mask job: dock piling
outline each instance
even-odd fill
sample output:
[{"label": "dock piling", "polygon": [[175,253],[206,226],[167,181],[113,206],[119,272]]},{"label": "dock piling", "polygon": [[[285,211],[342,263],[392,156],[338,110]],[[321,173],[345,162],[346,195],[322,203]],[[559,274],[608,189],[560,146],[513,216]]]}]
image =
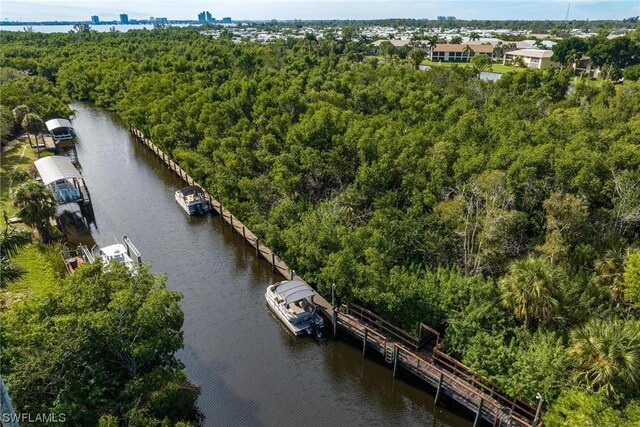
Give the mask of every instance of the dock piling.
[{"label": "dock piling", "polygon": [[272,272],[275,273],[276,271],[275,253],[273,251],[271,254]]},{"label": "dock piling", "polygon": [[393,369],[393,373],[394,379],[397,375],[397,371],[399,358],[399,347],[396,345],[394,345],[394,358]]},{"label": "dock piling", "polygon": [[434,405],[436,405],[440,394],[443,382],[443,378],[444,376],[441,372],[440,374],[437,389],[436,394],[434,400]]},{"label": "dock piling", "polygon": [[362,353],[363,357],[365,356],[366,352],[367,343],[368,335],[368,330],[365,326],[364,333],[363,342]]},{"label": "dock piling", "polygon": [[476,416],[474,422],[473,427],[477,427],[479,425],[481,418],[482,409],[484,401],[484,399],[482,398],[480,398],[479,404],[478,404]]}]

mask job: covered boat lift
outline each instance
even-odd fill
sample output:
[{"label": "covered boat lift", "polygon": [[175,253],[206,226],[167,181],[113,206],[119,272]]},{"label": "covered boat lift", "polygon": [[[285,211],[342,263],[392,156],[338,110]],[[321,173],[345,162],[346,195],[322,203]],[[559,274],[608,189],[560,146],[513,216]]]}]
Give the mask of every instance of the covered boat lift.
[{"label": "covered boat lift", "polygon": [[78,211],[72,208],[76,203],[84,215],[92,214],[91,205],[91,198],[82,176],[72,163],[70,159],[64,156],[48,156],[35,161],[34,164],[42,180],[43,184],[51,190],[59,206],[58,212],[59,216],[66,212],[74,214]]},{"label": "covered boat lift", "polygon": [[45,124],[49,133],[50,133],[53,139],[56,143],[60,141],[69,140],[74,139],[75,133],[73,127],[71,123],[68,119],[60,118],[53,118],[55,119],[48,120]]}]

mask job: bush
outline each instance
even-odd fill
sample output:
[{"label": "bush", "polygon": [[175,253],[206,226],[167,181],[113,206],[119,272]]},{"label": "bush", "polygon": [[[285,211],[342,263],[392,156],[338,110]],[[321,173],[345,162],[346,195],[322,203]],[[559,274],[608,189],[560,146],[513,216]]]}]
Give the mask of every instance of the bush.
[{"label": "bush", "polygon": [[21,183],[26,181],[29,177],[29,173],[25,170],[18,167],[16,167],[9,173],[9,177],[12,183],[15,184]]},{"label": "bush", "polygon": [[638,65],[633,65],[628,67],[624,69],[622,73],[625,80],[629,80],[636,81],[640,80],[640,64],[636,64]]}]

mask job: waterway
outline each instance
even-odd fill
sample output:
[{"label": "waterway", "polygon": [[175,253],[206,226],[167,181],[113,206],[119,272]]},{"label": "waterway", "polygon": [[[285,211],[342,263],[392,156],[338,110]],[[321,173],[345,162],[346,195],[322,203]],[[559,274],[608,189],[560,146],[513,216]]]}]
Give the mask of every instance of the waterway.
[{"label": "waterway", "polygon": [[264,301],[264,292],[267,285],[276,280],[267,263],[254,257],[253,251],[215,217],[189,219],[173,200],[173,192],[182,185],[159,161],[131,138],[126,128],[112,113],[84,104],[73,104],[72,108],[77,111],[74,126],[78,135],[77,152],[83,175],[92,197],[96,220],[93,232],[94,238],[99,245],[112,244],[114,238],[128,235],[141,252],[144,260],[153,262],[153,271],[168,273],[168,287],[183,292],[182,307],[185,313],[184,332],[185,348],[178,353],[186,368],[188,378],[203,388],[198,404],[206,418],[205,426],[287,426],[291,425],[362,426],[412,426],[468,427],[472,423],[440,407],[434,407],[432,396],[416,386],[392,377],[392,371],[381,364],[362,357],[361,350],[344,342],[329,340],[319,343],[308,337],[293,339],[270,313]]}]

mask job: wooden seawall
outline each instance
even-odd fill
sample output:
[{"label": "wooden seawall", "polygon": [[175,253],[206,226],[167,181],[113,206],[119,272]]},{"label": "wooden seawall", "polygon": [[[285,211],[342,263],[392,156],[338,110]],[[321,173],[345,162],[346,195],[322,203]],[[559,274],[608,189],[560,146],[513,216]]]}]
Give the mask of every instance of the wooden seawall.
[{"label": "wooden seawall", "polygon": [[[439,333],[425,325],[421,325],[418,338],[391,324],[375,314],[354,304],[349,304],[339,309],[335,308],[324,298],[318,294],[314,299],[324,316],[332,322],[334,334],[339,330],[362,342],[363,357],[369,350],[378,353],[393,367],[393,375],[397,375],[399,368],[411,373],[436,389],[435,401],[446,395],[475,414],[474,426],[483,421],[495,426],[539,426],[539,415],[529,404],[506,396],[488,380],[439,350]],[[288,279],[304,280],[267,246],[261,243],[258,237],[218,201],[205,191],[205,197],[212,208],[230,228],[242,236],[244,242],[255,250],[256,257],[265,259],[272,267],[272,271]],[[170,169],[189,185],[199,185],[193,178],[141,132],[136,129],[130,129],[135,139],[151,151]]]}]

